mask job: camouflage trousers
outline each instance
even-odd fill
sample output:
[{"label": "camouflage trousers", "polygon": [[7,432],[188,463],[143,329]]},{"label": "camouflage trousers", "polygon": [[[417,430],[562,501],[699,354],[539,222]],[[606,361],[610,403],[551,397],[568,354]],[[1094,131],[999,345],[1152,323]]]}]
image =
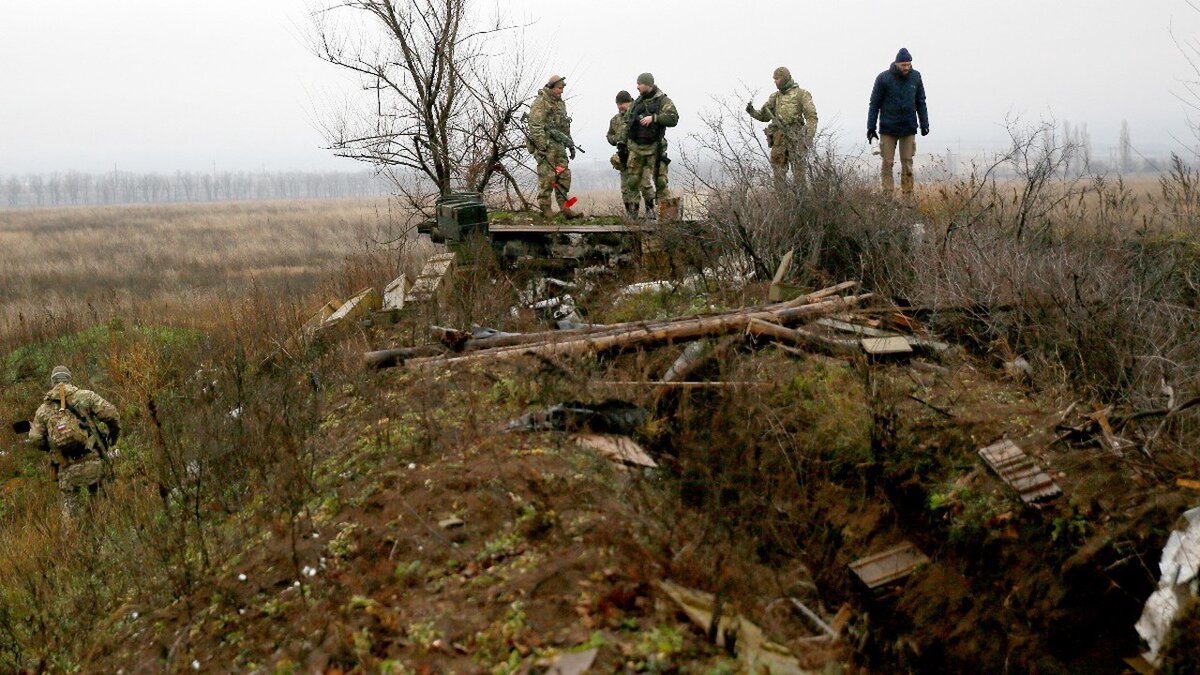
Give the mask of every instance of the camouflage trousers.
[{"label": "camouflage trousers", "polygon": [[58,482],[61,497],[64,520],[78,519],[86,511],[87,503],[101,488],[108,476],[107,468],[101,459],[95,458],[71,463],[59,471]]},{"label": "camouflage trousers", "polygon": [[[636,201],[636,196],[642,189],[642,183],[648,183],[653,178],[655,192],[654,196],[659,200],[669,198],[668,183],[668,164],[665,156],[656,162],[656,158],[659,145],[647,145],[630,142],[628,146],[629,150],[629,156],[623,176],[622,192],[623,196],[633,195],[633,199],[628,201]],[[655,173],[655,164],[659,167]]]},{"label": "camouflage trousers", "polygon": [[906,196],[911,196],[914,188],[913,167],[913,160],[916,148],[915,134],[899,137],[886,134],[880,134],[880,150],[882,162],[881,171],[881,181],[884,192],[890,195],[894,192],[894,182],[893,169],[896,150],[898,145],[900,152],[901,174],[901,185],[902,193]]},{"label": "camouflage trousers", "polygon": [[[550,208],[553,196],[561,208],[563,204],[567,200],[571,185],[571,173],[569,167],[569,160],[565,147],[558,145],[552,145],[546,153],[537,153],[537,169],[539,184],[537,196],[537,202],[540,208],[544,211]],[[556,171],[557,167],[563,167],[561,174]]]},{"label": "camouflage trousers", "polygon": [[635,190],[631,192],[626,189],[628,174],[627,166],[622,166],[617,158],[617,155],[613,155],[614,159],[613,164],[619,172],[622,197],[623,202],[627,204],[633,203],[637,203],[639,198],[639,192],[642,199],[647,200],[652,200],[655,196],[655,187],[648,172],[643,172],[643,179],[639,190]]},{"label": "camouflage trousers", "polygon": [[802,139],[798,139],[775,143],[770,150],[770,161],[773,173],[774,182],[777,189],[784,189],[787,184],[787,173],[790,167],[794,181],[802,188],[806,186],[807,180],[807,164],[808,142]]}]

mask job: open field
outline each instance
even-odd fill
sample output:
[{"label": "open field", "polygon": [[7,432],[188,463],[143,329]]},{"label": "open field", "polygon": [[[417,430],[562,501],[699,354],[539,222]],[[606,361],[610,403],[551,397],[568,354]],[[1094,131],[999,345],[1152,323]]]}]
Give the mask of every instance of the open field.
[{"label": "open field", "polygon": [[368,250],[368,242],[380,235],[380,224],[389,222],[386,200],[340,200],[7,210],[0,213],[0,339],[20,336],[39,324],[60,325],[65,321],[74,327],[119,315],[125,319],[206,328],[221,320],[222,302],[239,299],[251,287],[274,293],[308,291],[343,267],[348,256]]}]

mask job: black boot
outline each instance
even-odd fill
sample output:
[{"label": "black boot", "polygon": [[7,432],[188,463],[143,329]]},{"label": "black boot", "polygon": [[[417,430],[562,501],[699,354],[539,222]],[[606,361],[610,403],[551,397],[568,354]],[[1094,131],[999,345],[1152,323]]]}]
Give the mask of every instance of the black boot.
[{"label": "black boot", "polygon": [[639,203],[635,201],[633,202],[625,202],[624,207],[625,205],[626,218],[629,220],[637,220],[639,216]]},{"label": "black boot", "polygon": [[652,222],[657,222],[657,212],[654,198],[645,198],[646,220]]}]

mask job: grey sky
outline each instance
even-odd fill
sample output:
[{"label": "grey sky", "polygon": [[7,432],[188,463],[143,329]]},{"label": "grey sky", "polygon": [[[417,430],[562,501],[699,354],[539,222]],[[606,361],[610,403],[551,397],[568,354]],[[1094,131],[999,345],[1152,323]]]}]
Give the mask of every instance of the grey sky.
[{"label": "grey sky", "polygon": [[[1087,123],[1097,153],[1116,143],[1121,119],[1128,120],[1135,147],[1154,155],[1176,147],[1172,137],[1188,138],[1184,108],[1175,97],[1190,70],[1170,36],[1200,36],[1200,15],[1183,0],[1011,0],[1007,2],[938,0],[902,3],[860,0],[773,2],[746,0],[606,0],[495,0],[516,20],[531,20],[530,43],[542,43],[548,68],[566,74],[577,139],[599,160],[615,91],[632,87],[637,73],[650,69],[679,106],[683,117],[676,139],[696,130],[696,114],[716,95],[732,94],[749,85],[759,106],[771,90],[770,70],[788,64],[799,83],[813,93],[823,128],[837,131],[845,144],[858,143],[865,132],[866,99],[874,76],[886,67],[900,46],[909,47],[928,87],[932,134],[920,142],[920,153],[997,148],[1003,137],[999,126],[1008,113]],[[135,171],[337,169],[358,167],[323,150],[313,113],[355,93],[356,81],[312,56],[304,44],[310,29],[306,0],[67,0],[4,0],[0,27],[0,172],[127,169]]]}]

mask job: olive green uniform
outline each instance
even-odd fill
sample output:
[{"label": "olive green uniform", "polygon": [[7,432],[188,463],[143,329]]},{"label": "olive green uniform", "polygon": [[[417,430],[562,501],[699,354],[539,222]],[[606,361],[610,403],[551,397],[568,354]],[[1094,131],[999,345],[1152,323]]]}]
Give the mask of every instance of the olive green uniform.
[{"label": "olive green uniform", "polygon": [[[628,175],[628,148],[627,143],[629,128],[629,109],[624,112],[619,112],[611,118],[607,138],[608,143],[618,149],[612,160],[613,167],[620,172],[622,197],[624,203],[628,204],[637,202],[639,194],[637,190],[628,193],[625,186]],[[648,201],[654,199],[655,189],[649,175],[644,175],[640,190],[641,196]]]},{"label": "olive green uniform", "polygon": [[748,113],[755,119],[770,123],[764,131],[770,151],[770,160],[777,184],[783,184],[790,166],[794,179],[801,184],[806,183],[806,158],[817,129],[818,118],[811,94],[789,78],[778,90],[770,95],[766,104],[759,110],[748,109]]},{"label": "olive green uniform", "polygon": [[[629,156],[623,186],[623,194],[637,195],[643,180],[649,175],[653,177],[656,198],[660,200],[668,197],[668,165],[670,161],[666,155],[665,128],[677,126],[679,118],[676,106],[666,94],[657,87],[638,97],[629,110],[628,139]],[[642,126],[639,119],[650,115],[654,120],[647,126]]]},{"label": "olive green uniform", "polygon": [[536,159],[539,184],[537,203],[543,212],[549,212],[552,193],[561,209],[570,191],[571,177],[567,147],[574,145],[571,134],[571,119],[568,115],[565,103],[561,98],[551,95],[547,89],[542,88],[531,105],[528,121],[528,149]]},{"label": "olive green uniform", "polygon": [[[58,485],[62,495],[64,515],[69,518],[78,516],[82,511],[86,496],[97,492],[108,475],[106,462],[100,454],[115,444],[120,434],[119,416],[115,407],[93,391],[80,389],[69,383],[55,385],[45,396],[34,416],[28,436],[30,442],[42,450],[51,453],[51,463],[58,468]],[[81,457],[66,458],[49,446],[47,431],[54,413],[60,406],[60,387],[64,388],[66,404],[80,416],[88,436],[86,451]],[[97,423],[102,423],[105,428],[100,430]]]}]

